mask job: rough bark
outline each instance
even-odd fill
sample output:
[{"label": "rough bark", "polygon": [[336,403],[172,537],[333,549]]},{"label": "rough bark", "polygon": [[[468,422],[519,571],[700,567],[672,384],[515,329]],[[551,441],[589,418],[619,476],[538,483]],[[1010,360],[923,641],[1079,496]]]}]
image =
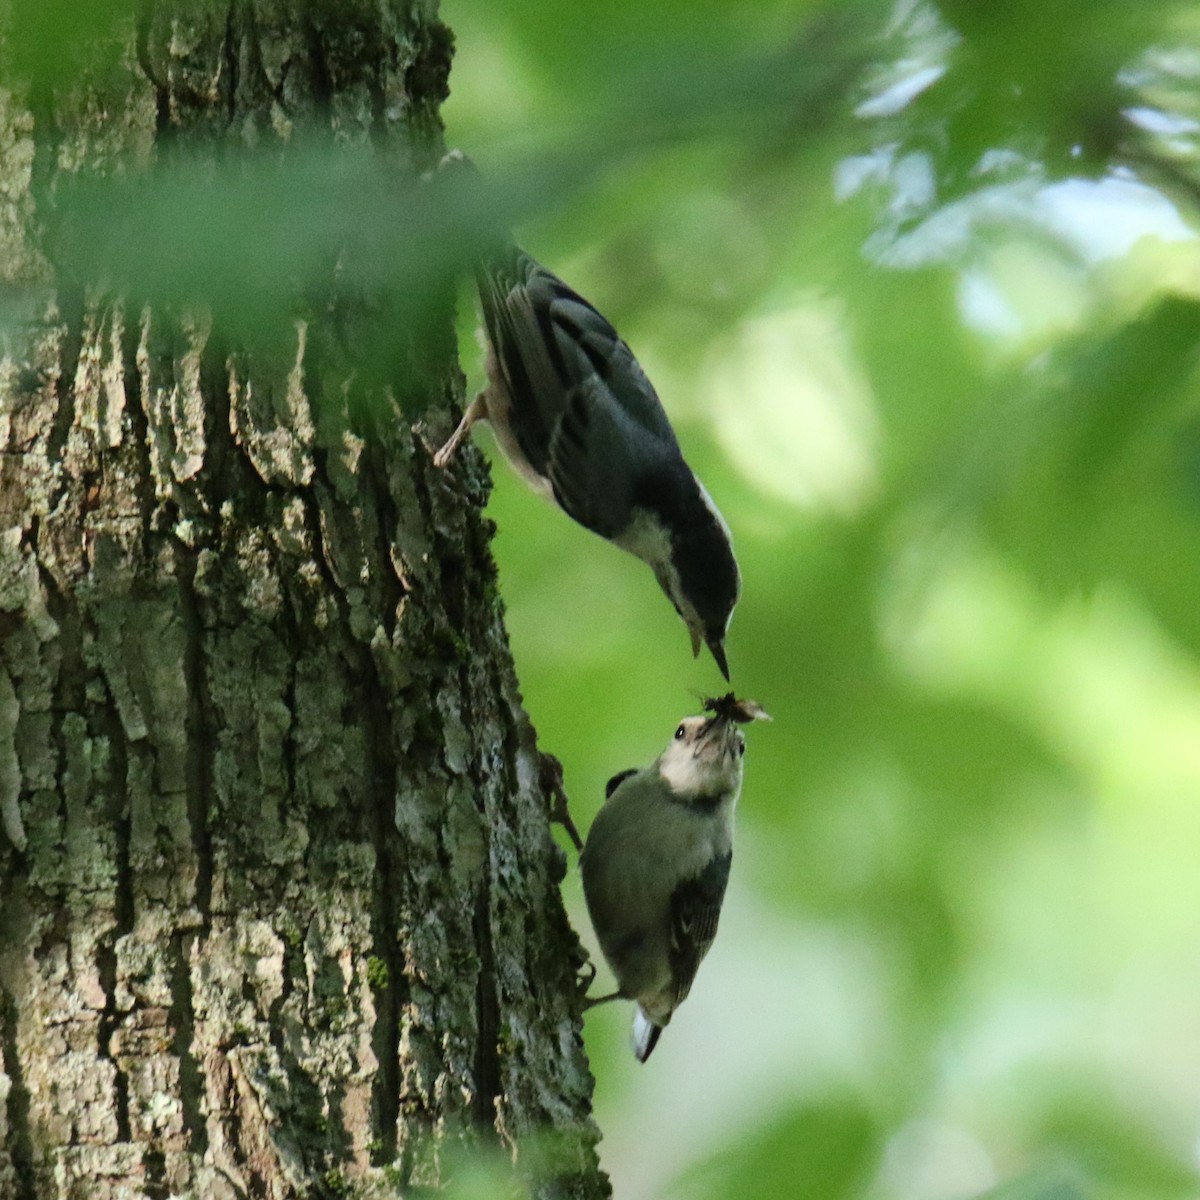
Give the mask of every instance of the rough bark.
[{"label": "rough bark", "polygon": [[[50,259],[43,240],[58,179],[77,170],[144,170],[169,144],[286,143],[301,123],[369,142],[402,174],[435,160],[450,41],[429,4],[362,0],[325,7],[296,0],[130,5],[102,105],[88,76],[0,93],[0,237],[6,281],[39,286],[48,300],[28,339],[7,332],[0,388],[0,1197],[51,1198],[383,1195],[445,1183],[457,1147],[498,1147],[538,1196],[604,1196],[573,982],[581,954],[558,897],[564,859],[550,835],[533,731],[519,704],[482,509],[487,483],[474,453],[452,478],[433,472],[421,431],[385,386],[354,405],[354,364],[326,323],[278,318],[292,341],[285,361],[239,350],[212,317],[122,301]],[[461,392],[447,310],[438,344],[409,378],[423,381],[424,422],[443,432]]]}]

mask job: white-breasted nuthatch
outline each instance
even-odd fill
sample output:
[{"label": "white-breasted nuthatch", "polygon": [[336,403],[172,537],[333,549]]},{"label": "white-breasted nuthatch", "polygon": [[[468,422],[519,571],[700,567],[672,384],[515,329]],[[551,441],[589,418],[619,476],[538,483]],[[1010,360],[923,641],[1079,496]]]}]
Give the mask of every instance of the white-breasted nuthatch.
[{"label": "white-breasted nuthatch", "polygon": [[726,679],[730,677],[723,643],[741,585],[727,524],[685,459],[656,392],[628,346],[600,313],[560,279],[510,242],[486,254],[476,273],[487,343],[485,389],[469,404],[458,427],[433,458],[436,466],[445,467],[477,420],[488,419],[508,460],[534,490],[556,502],[571,518],[646,562],[690,631],[694,655],[706,643]]},{"label": "white-breasted nuthatch", "polygon": [[588,912],[604,955],[617,979],[618,991],[591,1003],[621,998],[637,1001],[633,1032],[634,1050],[639,1061],[646,1061],[677,1006],[687,997],[700,963],[714,940],[731,864],[734,810],[742,784],[745,741],[737,723],[767,716],[753,701],[735,701],[731,696],[706,703],[711,715],[684,718],[664,752],[645,769],[625,771],[608,781],[606,801],[591,826],[580,862]]}]

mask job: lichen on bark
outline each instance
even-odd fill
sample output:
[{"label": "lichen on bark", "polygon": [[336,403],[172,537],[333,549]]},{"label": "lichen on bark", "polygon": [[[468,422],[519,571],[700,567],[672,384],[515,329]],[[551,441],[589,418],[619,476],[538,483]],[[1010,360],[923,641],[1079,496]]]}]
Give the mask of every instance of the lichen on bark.
[{"label": "lichen on bark", "polygon": [[278,2],[131,5],[109,33],[103,69],[0,90],[0,242],[15,303],[0,371],[0,1195],[20,1197],[389,1195],[409,1186],[443,1184],[457,1151],[498,1147],[534,1195],[604,1196],[574,984],[581,953],[558,896],[565,859],[549,834],[534,733],[519,700],[482,513],[488,481],[473,452],[451,476],[432,470],[427,449],[462,398],[445,298],[419,331],[399,330],[395,380],[358,371],[341,312],[280,296],[265,350],[229,333],[219,306],[137,298],[56,259],[56,199],[69,176],[165,171],[174,157],[287,152],[301,127],[370,146],[385,168],[408,180],[436,160],[450,41],[431,4]]}]

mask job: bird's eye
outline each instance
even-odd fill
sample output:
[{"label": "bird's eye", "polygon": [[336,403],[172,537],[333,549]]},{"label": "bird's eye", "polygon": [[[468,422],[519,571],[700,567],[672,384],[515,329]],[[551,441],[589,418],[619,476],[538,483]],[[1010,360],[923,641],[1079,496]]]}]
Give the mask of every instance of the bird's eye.
[{"label": "bird's eye", "polygon": [[682,739],[685,735],[685,726],[681,723],[674,735],[676,740]]},{"label": "bird's eye", "polygon": [[738,745],[738,752],[739,756],[743,756],[745,752],[745,745],[744,741],[740,741]]}]

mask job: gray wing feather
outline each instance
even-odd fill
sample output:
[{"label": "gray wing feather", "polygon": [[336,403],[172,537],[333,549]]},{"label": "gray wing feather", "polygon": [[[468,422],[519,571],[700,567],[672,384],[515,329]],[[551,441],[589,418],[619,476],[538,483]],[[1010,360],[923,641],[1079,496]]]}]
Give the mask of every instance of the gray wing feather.
[{"label": "gray wing feather", "polygon": [[577,521],[605,537],[614,537],[626,528],[631,518],[637,488],[643,473],[651,469],[658,446],[639,433],[625,411],[614,402],[604,383],[593,374],[570,391],[551,437],[547,473],[560,504]]},{"label": "gray wing feather", "polygon": [[619,532],[628,524],[639,475],[664,459],[682,461],[675,435],[653,388],[627,345],[598,311],[551,272],[516,248],[480,272],[479,287],[487,329],[512,399],[511,421],[516,438],[533,468],[552,482],[560,504],[574,519],[608,538]]},{"label": "gray wing feather", "polygon": [[732,856],[731,852],[713,860],[698,877],[680,883],[672,894],[670,902],[670,961],[675,1007],[687,997],[700,964],[715,939],[721,907],[729,876]]},{"label": "gray wing feather", "polygon": [[630,768],[622,771],[610,778],[606,784],[605,791],[605,799],[609,799],[621,784],[630,777],[638,774],[638,768]]},{"label": "gray wing feather", "polygon": [[550,324],[563,367],[565,385],[569,387],[586,381],[592,376],[598,376],[605,384],[610,395],[635,425],[653,438],[675,443],[674,432],[652,385],[630,349],[609,322],[591,305],[543,267],[538,269],[547,281],[541,300],[549,299]]}]

